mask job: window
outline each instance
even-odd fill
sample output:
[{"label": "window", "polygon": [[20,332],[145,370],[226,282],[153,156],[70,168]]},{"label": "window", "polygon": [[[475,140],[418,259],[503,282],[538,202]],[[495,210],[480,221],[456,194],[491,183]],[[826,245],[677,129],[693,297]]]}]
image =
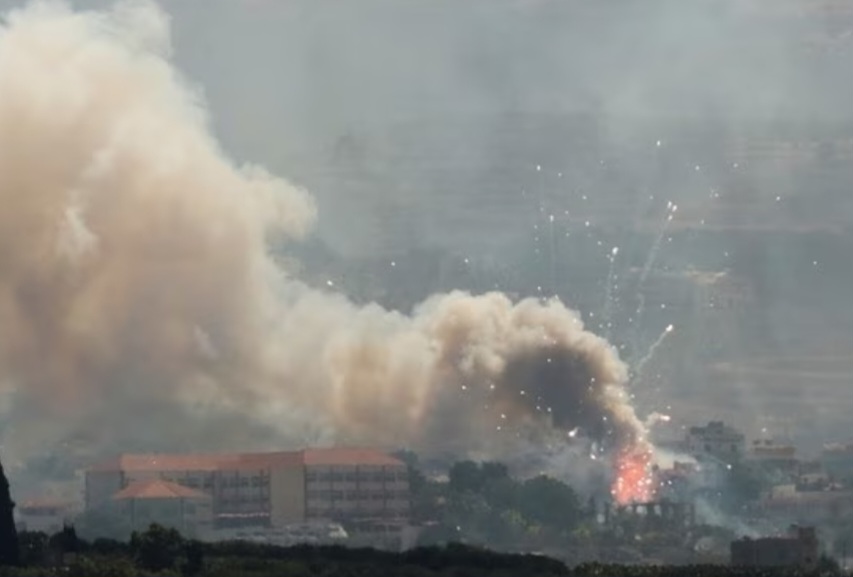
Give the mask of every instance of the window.
[{"label": "window", "polygon": [[357,478],[356,479],[356,475],[353,471],[352,473],[346,473],[345,478],[346,482],[356,482]]}]

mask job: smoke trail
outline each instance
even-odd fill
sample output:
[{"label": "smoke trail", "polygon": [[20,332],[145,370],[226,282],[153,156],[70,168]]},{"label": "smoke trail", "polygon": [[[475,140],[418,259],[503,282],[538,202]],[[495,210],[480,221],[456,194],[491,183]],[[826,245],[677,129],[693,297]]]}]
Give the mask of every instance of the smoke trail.
[{"label": "smoke trail", "polygon": [[654,357],[657,351],[666,339],[674,330],[674,325],[669,324],[649,349],[645,356],[641,358],[639,362],[636,365],[634,372],[633,380],[636,381],[640,379],[643,375],[643,371],[648,364]]},{"label": "smoke trail", "polygon": [[607,342],[585,330],[578,316],[556,300],[512,302],[499,292],[478,296],[461,293],[434,296],[408,316],[373,306],[358,308],[342,296],[309,288],[277,266],[268,249],[270,239],[298,239],[310,231],[316,213],[310,195],[256,167],[234,167],[211,136],[201,101],[169,63],[169,33],[166,16],[150,2],[133,2],[106,12],[74,12],[59,3],[42,3],[11,13],[0,35],[0,197],[0,386],[10,395],[4,418],[4,452],[22,460],[71,436],[96,450],[245,447],[264,443],[337,442],[432,446],[457,438],[470,448],[498,446],[494,423],[507,419],[520,426],[581,430],[606,445],[623,447],[643,442],[644,431],[623,391],[628,371]]},{"label": "smoke trail", "polygon": [[[644,292],[645,284],[656,261],[662,245],[663,240],[670,224],[673,219],[678,207],[670,201],[667,205],[667,209],[665,218],[652,245],[640,275],[637,286],[638,305],[634,315],[633,348],[635,356],[640,349],[639,343],[641,335],[642,321],[645,311],[645,296]],[[632,358],[632,364],[638,359]]]},{"label": "smoke trail", "polygon": [[607,279],[606,279],[604,304],[601,325],[601,329],[604,333],[605,338],[609,338],[612,325],[612,319],[614,304],[614,290],[617,277],[616,272],[616,261],[619,251],[619,247],[613,247],[608,257],[609,263]]}]

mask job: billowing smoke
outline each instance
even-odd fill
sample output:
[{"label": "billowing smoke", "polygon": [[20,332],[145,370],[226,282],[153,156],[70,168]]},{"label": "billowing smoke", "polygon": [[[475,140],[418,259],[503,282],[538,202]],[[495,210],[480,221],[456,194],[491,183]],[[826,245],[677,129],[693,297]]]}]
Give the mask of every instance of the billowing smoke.
[{"label": "billowing smoke", "polygon": [[0,369],[6,401],[2,441],[6,455],[23,460],[73,437],[96,450],[195,449],[331,442],[421,446],[456,445],[466,450],[496,448],[523,429],[578,431],[605,446],[630,446],[642,440],[643,429],[624,392],[627,370],[607,342],[585,330],[579,316],[556,301],[525,300],[515,304],[498,292],[481,296],[456,293],[432,297],[408,316],[373,306],[358,308],[342,296],[311,288],[288,275],[269,250],[270,242],[307,235],[316,213],[309,194],[255,166],[235,167],[213,139],[201,97],[169,63],[169,21],[154,4],[133,1],[106,12],[75,12],[61,3],[36,4],[10,14],[0,36]]}]

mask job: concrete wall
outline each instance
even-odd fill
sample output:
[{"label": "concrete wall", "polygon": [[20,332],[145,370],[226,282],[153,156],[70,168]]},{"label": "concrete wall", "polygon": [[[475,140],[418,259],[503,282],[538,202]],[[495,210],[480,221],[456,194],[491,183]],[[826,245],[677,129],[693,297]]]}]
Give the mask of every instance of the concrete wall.
[{"label": "concrete wall", "polygon": [[300,523],[305,521],[306,504],[305,487],[306,486],[304,468],[300,466],[274,467],[270,473],[270,522],[276,528],[287,524]]},{"label": "concrete wall", "polygon": [[123,474],[119,471],[90,471],[85,473],[85,507],[87,510],[95,508],[103,504],[109,503],[111,497],[123,487]]},{"label": "concrete wall", "polygon": [[123,516],[134,530],[144,531],[153,523],[157,523],[165,527],[177,529],[183,536],[194,537],[208,533],[212,530],[212,511],[210,499],[165,498],[163,499],[127,499],[116,504],[117,512]]}]

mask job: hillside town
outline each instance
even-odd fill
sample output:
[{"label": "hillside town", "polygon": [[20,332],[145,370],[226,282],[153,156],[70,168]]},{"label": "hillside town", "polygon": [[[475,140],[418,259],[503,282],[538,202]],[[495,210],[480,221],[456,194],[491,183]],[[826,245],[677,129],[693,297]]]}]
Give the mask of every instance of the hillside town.
[{"label": "hillside town", "polygon": [[[767,439],[747,440],[743,433],[719,420],[689,428],[681,440],[665,448],[677,457],[667,466],[655,465],[654,476],[657,488],[654,501],[618,505],[603,495],[582,495],[555,478],[556,494],[562,489],[570,497],[560,520],[537,521],[530,512],[513,522],[506,521],[529,506],[516,499],[496,500],[497,488],[515,486],[505,465],[484,463],[480,474],[476,464],[463,460],[443,469],[407,452],[390,453],[379,449],[322,448],[268,453],[123,455],[88,466],[79,473],[80,491],[76,501],[22,492],[16,512],[18,531],[54,534],[70,523],[84,536],[120,538],[147,529],[152,523],[178,530],[182,535],[210,542],[240,540],[281,545],[331,543],[399,551],[430,543],[459,540],[508,551],[541,551],[568,562],[614,562],[684,564],[700,561],[741,565],[779,565],[812,566],[825,556],[846,564],[853,531],[848,518],[853,511],[853,446],[832,444],[812,458],[800,455],[794,445]],[[479,506],[496,509],[481,520],[461,512],[474,505],[471,499],[485,499]],[[476,527],[449,527],[460,514]],[[519,479],[518,488],[536,479]]]}]

